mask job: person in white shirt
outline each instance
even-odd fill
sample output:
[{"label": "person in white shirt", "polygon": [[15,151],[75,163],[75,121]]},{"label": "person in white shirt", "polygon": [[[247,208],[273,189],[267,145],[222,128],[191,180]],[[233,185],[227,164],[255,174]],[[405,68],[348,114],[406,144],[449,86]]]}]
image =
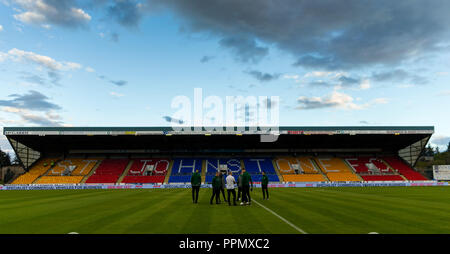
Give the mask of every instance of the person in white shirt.
[{"label": "person in white shirt", "polygon": [[232,173],[233,172],[229,171],[228,175],[226,178],[226,185],[228,196],[228,200],[229,206],[231,206],[231,202],[230,195],[231,193],[233,196],[233,205],[236,206],[236,200],[235,183],[236,183],[235,179],[232,175]]}]

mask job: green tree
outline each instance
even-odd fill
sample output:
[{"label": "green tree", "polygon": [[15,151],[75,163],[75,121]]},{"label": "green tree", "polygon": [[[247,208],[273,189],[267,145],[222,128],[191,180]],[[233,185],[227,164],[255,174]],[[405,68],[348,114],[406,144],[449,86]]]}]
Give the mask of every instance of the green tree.
[{"label": "green tree", "polygon": [[9,154],[4,152],[5,151],[0,150],[0,167],[3,166],[7,166],[11,165],[11,159]]}]

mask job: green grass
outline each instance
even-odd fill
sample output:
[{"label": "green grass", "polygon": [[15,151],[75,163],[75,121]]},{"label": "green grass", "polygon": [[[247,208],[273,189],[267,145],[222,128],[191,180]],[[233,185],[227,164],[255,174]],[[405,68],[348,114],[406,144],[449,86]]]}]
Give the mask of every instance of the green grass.
[{"label": "green grass", "polygon": [[[245,207],[230,207],[226,204],[216,205],[209,205],[210,189],[201,189],[199,204],[192,204],[190,189],[157,189],[153,190],[56,190],[34,191],[0,191],[0,233],[50,233],[63,234],[75,231],[82,234],[97,233],[274,233],[300,233],[282,220],[255,203]],[[366,234],[370,232],[387,233],[450,233],[450,187],[369,187],[363,188],[347,187],[345,188],[284,188],[270,189],[270,200],[263,201],[260,189],[254,189],[251,196],[257,201],[308,233],[349,233]]]}]

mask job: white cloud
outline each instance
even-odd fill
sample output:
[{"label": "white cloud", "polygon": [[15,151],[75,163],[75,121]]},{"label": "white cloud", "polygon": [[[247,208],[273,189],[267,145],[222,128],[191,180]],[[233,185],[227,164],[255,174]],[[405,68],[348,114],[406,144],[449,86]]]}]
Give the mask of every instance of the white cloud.
[{"label": "white cloud", "polygon": [[92,72],[90,73],[96,72],[94,71],[96,70],[91,67],[87,67],[84,69],[88,72]]},{"label": "white cloud", "polygon": [[4,112],[13,114],[18,116],[22,119],[20,120],[10,120],[20,125],[29,125],[27,124],[42,126],[62,126],[62,122],[60,121],[61,117],[53,112],[49,111],[44,114],[38,114],[26,109],[22,109],[14,107],[2,107],[0,110]]},{"label": "white cloud", "polygon": [[27,24],[40,25],[49,29],[49,24],[54,24],[63,26],[74,27],[80,26],[86,24],[91,20],[91,16],[81,9],[59,1],[51,2],[50,3],[42,0],[14,0],[23,10],[19,10],[21,13],[13,15],[15,19]]},{"label": "white cloud", "polygon": [[123,97],[124,95],[125,94],[121,94],[113,91],[109,93],[111,94],[109,95],[116,97]]},{"label": "white cloud", "polygon": [[33,52],[24,51],[14,48],[10,50],[9,49],[8,54],[13,60],[18,61],[24,61],[24,60],[35,63],[39,65],[55,71],[66,70],[78,69],[82,67],[80,64],[71,62],[59,62],[52,58],[47,56],[37,54]]},{"label": "white cloud", "polygon": [[368,79],[364,79],[366,80],[363,80],[360,84],[359,88],[363,90],[369,89],[371,86],[370,81]]},{"label": "white cloud", "polygon": [[361,104],[357,104],[353,101],[359,101],[359,99],[355,99],[351,96],[347,94],[339,92],[335,90],[329,95],[321,97],[310,97],[302,96],[297,99],[299,106],[297,106],[297,109],[310,109],[331,108],[335,108],[349,110],[359,110],[364,109],[376,104],[384,104],[388,103],[388,99],[384,98],[377,98],[366,103]]},{"label": "white cloud", "polygon": [[314,72],[309,72],[304,75],[305,78],[325,78],[323,77],[337,78],[346,75],[346,73],[342,72],[335,72],[317,71],[312,71]]},{"label": "white cloud", "polygon": [[3,27],[4,26],[0,25],[0,32],[3,31]]}]

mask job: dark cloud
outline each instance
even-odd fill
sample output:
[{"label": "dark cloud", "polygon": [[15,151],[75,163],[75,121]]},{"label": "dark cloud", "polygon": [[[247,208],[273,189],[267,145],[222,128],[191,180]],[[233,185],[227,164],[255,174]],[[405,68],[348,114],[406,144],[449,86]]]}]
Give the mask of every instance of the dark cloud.
[{"label": "dark cloud", "polygon": [[117,86],[125,86],[127,83],[127,81],[121,80],[113,81],[115,80],[110,80],[111,83]]},{"label": "dark cloud", "polygon": [[356,77],[342,76],[337,80],[339,80],[341,85],[344,86],[350,86],[359,85],[361,81],[360,79]]},{"label": "dark cloud", "polygon": [[247,38],[239,37],[228,37],[223,39],[218,42],[222,47],[230,49],[235,55],[237,60],[245,63],[249,62],[254,63],[260,62],[259,61],[268,54],[268,48],[259,46],[257,45],[255,40]]},{"label": "dark cloud", "polygon": [[119,42],[119,38],[120,38],[119,34],[115,32],[113,32],[112,34],[111,32],[110,39],[111,41],[115,42]]},{"label": "dark cloud", "polygon": [[17,94],[12,94],[8,96],[13,99],[9,100],[0,100],[0,106],[5,106],[17,108],[22,109],[41,111],[56,110],[61,109],[61,107],[55,104],[48,101],[49,98],[39,92],[31,90],[26,94],[21,95]]},{"label": "dark cloud", "polygon": [[267,45],[272,45],[289,53],[296,58],[295,65],[323,69],[343,69],[360,68],[368,66],[392,66],[400,64],[406,60],[418,58],[443,49],[440,45],[446,45],[449,40],[450,16],[447,12],[450,8],[450,1],[442,0],[431,1],[417,0],[399,1],[383,0],[379,1],[361,0],[349,0],[344,3],[332,0],[310,1],[286,0],[282,1],[262,0],[257,1],[243,0],[211,0],[207,1],[185,0],[148,0],[149,6],[168,8],[181,16],[185,22],[184,26],[191,32],[203,32],[216,35],[220,40],[221,45],[232,49],[239,59],[249,62],[256,62],[267,54],[269,49],[255,45],[257,40]]},{"label": "dark cloud", "polygon": [[41,76],[32,73],[26,72],[21,72],[21,76],[19,78],[25,81],[33,84],[42,85],[42,86],[47,85],[47,80]]},{"label": "dark cloud", "polygon": [[424,84],[428,83],[428,81],[425,77],[415,74],[413,74],[402,69],[396,69],[394,70],[375,73],[372,74],[372,78],[374,81],[381,82],[401,82],[408,81],[415,84]]},{"label": "dark cloud", "polygon": [[49,78],[50,78],[51,83],[55,85],[60,85],[59,81],[61,80],[61,74],[59,72],[55,71],[48,71],[47,73]]},{"label": "dark cloud", "polygon": [[117,86],[124,86],[128,84],[128,82],[124,80],[112,80],[107,77],[108,76],[102,75],[97,75],[98,78],[109,82],[112,84],[113,84]]},{"label": "dark cloud", "polygon": [[207,55],[203,56],[200,60],[201,63],[205,63],[208,62],[214,58],[214,56],[205,56]]},{"label": "dark cloud", "polygon": [[163,116],[163,119],[168,122],[179,123],[177,124],[182,124],[185,122],[182,120],[173,118],[169,116]]},{"label": "dark cloud", "polygon": [[250,71],[246,71],[246,73],[252,76],[256,79],[262,82],[266,82],[275,80],[279,78],[280,74],[275,73],[275,74],[264,73],[260,71],[254,70]]},{"label": "dark cloud", "polygon": [[112,5],[109,6],[107,10],[109,16],[111,17],[123,26],[134,27],[138,25],[141,19],[143,14],[139,7],[138,2],[133,0],[115,0]]}]

